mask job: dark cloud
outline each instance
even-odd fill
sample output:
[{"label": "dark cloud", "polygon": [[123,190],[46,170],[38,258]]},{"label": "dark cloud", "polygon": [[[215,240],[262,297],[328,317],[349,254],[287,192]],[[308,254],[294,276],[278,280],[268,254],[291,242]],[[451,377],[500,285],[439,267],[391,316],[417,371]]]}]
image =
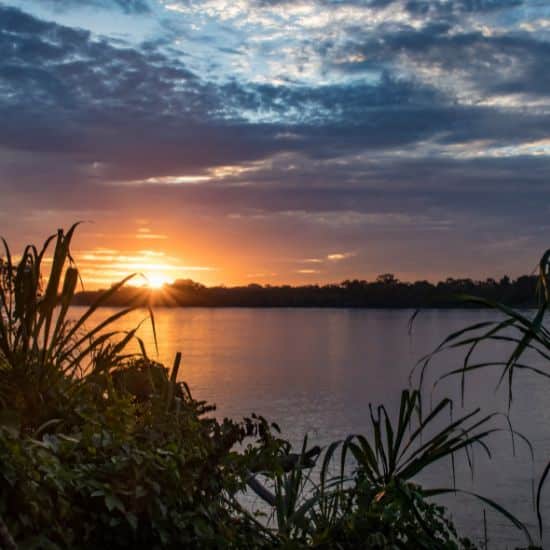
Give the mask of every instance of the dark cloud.
[{"label": "dark cloud", "polygon": [[151,10],[148,0],[42,0],[45,4],[49,4],[55,8],[61,10],[70,9],[76,7],[88,6],[97,8],[110,9],[114,8],[119,9],[128,14],[140,14],[149,13]]},{"label": "dark cloud", "polygon": [[[347,22],[345,38],[336,42],[330,37],[314,45],[327,69],[352,74],[402,71],[406,61],[410,79],[415,78],[415,70],[421,71],[424,84],[430,80],[430,70],[433,75],[432,82],[435,86],[442,84],[441,79],[447,79],[446,91],[451,96],[463,96],[465,82],[479,95],[520,93],[536,96],[549,96],[550,82],[546,66],[550,53],[550,42],[541,33],[529,32],[515,24],[507,31],[505,14],[514,9],[527,8],[524,2],[517,0],[463,0],[435,1],[411,0],[405,4],[405,10],[417,19],[416,24],[390,22],[382,23],[376,28],[367,30],[361,25],[354,25],[353,21]],[[480,20],[475,28],[466,17],[494,15],[496,11],[505,17],[492,31],[490,21]],[[365,5],[361,2],[345,2],[351,5]],[[511,22],[516,22],[517,12]],[[478,30],[485,25],[485,31]],[[418,17],[423,22],[419,26]]]},{"label": "dark cloud", "polygon": [[[527,138],[537,139],[546,135],[549,117],[456,105],[435,88],[392,76],[391,72],[385,71],[377,83],[299,87],[242,84],[238,82],[216,85],[202,81],[180,62],[172,60],[151,47],[136,49],[113,46],[106,41],[93,38],[88,32],[43,22],[15,9],[0,8],[0,46],[5,53],[0,63],[0,76],[5,94],[0,109],[4,123],[0,144],[7,147],[37,151],[62,151],[111,165],[113,177],[138,177],[249,161],[291,149],[314,157],[328,157],[365,149],[376,150],[406,145],[432,138],[448,143],[482,139],[498,140],[505,143]],[[277,115],[279,123],[252,122],[239,118],[242,111],[261,115],[266,112]],[[419,48],[414,40],[401,37],[410,52]],[[397,38],[389,37],[383,48],[396,49]],[[280,138],[291,130],[292,139]],[[447,49],[458,48],[456,42]]]},{"label": "dark cloud", "polygon": [[[508,9],[512,7],[518,7],[525,3],[523,0],[410,0],[405,3],[405,7],[409,12],[421,15],[433,14],[439,16],[455,14],[489,12]],[[313,0],[317,5],[330,7],[339,6],[346,6],[378,8],[385,8],[391,5],[400,5],[399,0]],[[278,6],[291,4],[294,0],[253,0],[254,4],[265,7]]]},{"label": "dark cloud", "polygon": [[522,6],[525,2],[522,0],[408,0],[405,5],[408,11],[416,15],[429,16],[441,18],[441,17],[458,16],[465,14],[480,13],[485,13],[505,10],[510,8]]}]

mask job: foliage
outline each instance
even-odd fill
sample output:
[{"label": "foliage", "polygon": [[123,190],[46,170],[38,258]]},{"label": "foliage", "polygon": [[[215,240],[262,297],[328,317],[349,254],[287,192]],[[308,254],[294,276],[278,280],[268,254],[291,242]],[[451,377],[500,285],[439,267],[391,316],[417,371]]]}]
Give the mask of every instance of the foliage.
[{"label": "foliage", "polygon": [[[212,406],[194,399],[178,375],[179,353],[171,370],[149,359],[143,346],[139,355],[127,353],[126,348],[138,329],[119,334],[111,325],[132,310],[126,307],[90,329],[93,312],[124,286],[125,280],[98,297],[81,318],[72,321],[69,314],[79,275],[69,252],[75,226],[48,239],[41,250],[28,246],[16,265],[5,242],[5,256],[0,262],[0,546],[26,548],[322,548],[394,548],[453,549],[473,547],[469,541],[458,536],[444,509],[431,501],[431,497],[453,489],[424,489],[413,482],[419,471],[479,444],[487,450],[485,441],[491,432],[477,411],[441,425],[441,416],[451,405],[447,399],[425,414],[418,391],[404,391],[396,424],[383,406],[371,411],[372,433],[351,436],[324,449],[308,448],[307,438],[298,454],[279,434],[278,426],[254,415],[240,421],[212,419]],[[255,491],[266,504],[257,510],[241,505],[244,490]],[[50,244],[55,243],[49,278],[43,285],[41,270]],[[523,526],[499,506],[486,500],[522,530]]]},{"label": "foliage", "polygon": [[[304,467],[308,455],[306,438],[295,469],[285,473],[277,472],[273,475],[274,494],[265,500],[272,505],[279,537],[286,541],[301,541],[305,546],[309,541],[314,547],[331,548],[337,540],[339,548],[358,548],[368,540],[368,548],[424,548],[443,549],[474,548],[473,543],[465,538],[460,538],[442,507],[428,500],[432,496],[461,492],[457,487],[424,489],[413,482],[416,476],[436,462],[447,459],[451,462],[458,451],[467,451],[467,459],[471,460],[472,446],[477,445],[489,454],[485,441],[497,429],[485,427],[493,415],[479,418],[479,409],[448,423],[443,417],[453,404],[447,399],[443,399],[423,418],[419,391],[406,391],[402,393],[396,424],[383,405],[374,411],[371,407],[371,424],[370,437],[363,435],[352,435],[342,442],[334,442],[325,450],[317,482]],[[522,531],[527,542],[531,545],[531,537],[523,525],[503,508],[489,499],[472,493],[463,492],[478,499],[501,514]],[[340,451],[338,474],[330,476],[339,447]],[[352,468],[348,468],[351,457]]]},{"label": "foliage", "polygon": [[[463,365],[443,375],[442,379],[460,375],[462,393],[464,397],[465,379],[467,374],[481,369],[494,368],[500,369],[499,386],[506,381],[508,389],[508,403],[512,405],[514,377],[516,372],[526,371],[545,378],[550,378],[550,373],[546,367],[550,365],[550,330],[545,326],[546,314],[550,306],[550,249],[541,258],[538,268],[538,306],[534,315],[515,310],[500,302],[469,295],[462,295],[461,300],[496,311],[501,316],[498,320],[479,323],[466,327],[450,335],[440,344],[436,350],[421,361],[421,378],[434,355],[448,349],[465,348],[466,352]],[[474,361],[474,353],[481,345],[494,342],[510,344],[512,348],[506,360],[500,361],[478,362]],[[536,502],[540,533],[542,534],[541,500],[543,486],[550,472],[550,461],[542,473],[538,486]],[[545,366],[535,366],[529,361],[529,357],[541,361]]]},{"label": "foliage", "polygon": [[[40,251],[32,244],[26,247],[16,265],[8,245],[3,239],[5,257],[0,257],[0,400],[4,414],[17,416],[23,430],[34,428],[47,420],[68,415],[80,398],[79,393],[88,375],[94,375],[102,369],[112,368],[127,358],[123,353],[129,341],[135,337],[136,329],[124,334],[109,330],[112,324],[132,311],[135,307],[124,308],[90,329],[86,329],[86,324],[98,308],[106,303],[131,277],[126,278],[98,297],[78,320],[69,320],[69,308],[75,296],[79,275],[70,253],[70,243],[77,225],[75,223],[66,234],[62,230],[48,238]],[[55,241],[47,285],[43,283],[41,271],[51,244]]]}]

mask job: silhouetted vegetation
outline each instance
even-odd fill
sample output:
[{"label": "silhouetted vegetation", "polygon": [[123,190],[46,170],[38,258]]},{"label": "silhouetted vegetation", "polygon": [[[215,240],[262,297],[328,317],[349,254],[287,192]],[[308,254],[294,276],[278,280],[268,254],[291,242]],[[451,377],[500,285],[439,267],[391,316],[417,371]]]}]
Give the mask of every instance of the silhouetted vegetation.
[{"label": "silhouetted vegetation", "polygon": [[[463,365],[444,374],[439,380],[458,375],[461,379],[461,392],[464,399],[466,377],[473,372],[484,369],[497,369],[500,373],[498,385],[506,384],[508,391],[508,403],[510,408],[513,400],[513,386],[517,372],[529,372],[541,378],[543,382],[550,377],[548,370],[550,363],[550,330],[545,324],[547,313],[550,307],[550,248],[542,257],[539,264],[539,272],[536,289],[536,303],[537,309],[535,315],[526,315],[497,301],[478,296],[463,296],[461,300],[499,313],[497,320],[476,323],[448,336],[435,351],[419,362],[422,381],[424,371],[436,353],[449,349],[463,348],[466,353]],[[507,359],[480,362],[476,361],[475,351],[485,344],[504,343],[512,347]],[[543,528],[541,508],[543,489],[550,473],[550,462],[548,462],[541,475],[538,485],[536,497],[536,506],[541,536]]]},{"label": "silhouetted vegetation", "polygon": [[[536,307],[535,289],[537,284],[537,276],[522,276],[512,281],[506,276],[499,280],[489,279],[482,281],[449,278],[442,282],[434,284],[427,281],[401,282],[391,274],[383,274],[372,282],[361,280],[346,280],[339,284],[296,286],[263,286],[256,284],[238,287],[207,287],[191,280],[179,280],[170,285],[165,285],[162,290],[125,286],[105,301],[106,305],[119,306],[136,305],[226,307],[318,307],[381,308],[434,308],[471,307],[469,303],[461,299],[461,295],[470,294],[516,307]],[[99,296],[101,291],[79,292],[75,297],[74,304],[89,304]]]},{"label": "silhouetted vegetation", "polygon": [[[42,250],[29,246],[15,264],[6,243],[4,257],[0,258],[0,546],[5,548],[86,549],[113,548],[217,548],[420,549],[468,549],[476,546],[458,535],[444,508],[433,502],[432,497],[459,489],[420,487],[415,481],[418,473],[465,450],[470,458],[474,444],[487,451],[488,438],[497,429],[489,424],[494,415],[481,416],[478,409],[449,420],[450,400],[444,398],[426,410],[418,390],[404,390],[395,415],[382,406],[371,409],[369,433],[351,435],[322,449],[309,446],[307,436],[297,451],[280,435],[278,427],[259,417],[219,421],[209,416],[214,407],[193,398],[187,385],[179,380],[179,353],[171,370],[151,360],[142,344],[140,354],[129,353],[126,345],[137,337],[134,329],[124,332],[113,331],[112,324],[132,310],[133,305],[120,310],[98,325],[92,325],[92,314],[121,291],[124,281],[96,298],[79,319],[70,320],[67,314],[79,278],[69,250],[74,227],[49,239]],[[514,313],[523,348],[515,352],[506,369],[513,367],[523,349],[544,340],[539,313],[525,333],[525,322]],[[474,495],[509,519],[528,545],[533,541],[526,527],[495,502]],[[41,264],[50,243],[56,243],[48,282],[42,280]],[[253,508],[242,505],[243,492],[253,490],[264,504]]]}]

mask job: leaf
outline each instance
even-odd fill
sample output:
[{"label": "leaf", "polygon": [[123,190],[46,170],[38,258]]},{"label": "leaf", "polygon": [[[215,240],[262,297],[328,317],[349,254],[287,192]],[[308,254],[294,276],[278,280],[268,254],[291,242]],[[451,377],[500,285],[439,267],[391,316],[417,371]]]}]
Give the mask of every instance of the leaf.
[{"label": "leaf", "polygon": [[125,517],[128,522],[134,531],[136,531],[138,527],[138,519],[135,514],[134,514],[130,512],[125,513]]},{"label": "leaf", "polygon": [[118,510],[123,513],[125,513],[125,507],[123,503],[117,496],[112,494],[106,495],[104,500],[106,506],[109,511]]}]

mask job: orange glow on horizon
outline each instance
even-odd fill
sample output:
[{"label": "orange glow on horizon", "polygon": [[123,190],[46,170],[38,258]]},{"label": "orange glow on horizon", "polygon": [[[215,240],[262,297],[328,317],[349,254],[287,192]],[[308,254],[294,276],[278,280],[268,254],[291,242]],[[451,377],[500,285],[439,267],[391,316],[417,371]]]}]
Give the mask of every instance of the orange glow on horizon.
[{"label": "orange glow on horizon", "polygon": [[[311,244],[306,246],[298,241],[286,239],[283,247],[266,232],[252,231],[248,224],[237,218],[220,218],[220,223],[229,223],[233,231],[222,231],[214,222],[196,231],[163,225],[154,226],[141,217],[136,223],[136,228],[131,227],[124,231],[111,229],[108,225],[99,233],[85,225],[82,232],[77,234],[72,253],[83,283],[82,289],[87,291],[106,289],[133,274],[127,285],[167,293],[174,282],[181,280],[192,280],[207,287],[224,286],[246,286],[253,283],[276,286],[289,284],[294,286],[338,283],[347,279],[359,279],[374,280],[380,272],[393,272],[400,280],[411,281],[427,278],[434,281],[438,280],[437,275],[398,270],[377,252],[373,244],[368,253],[372,265],[380,267],[374,271],[362,268],[361,256],[366,254],[354,248]],[[145,242],[139,235],[161,235],[165,237]],[[52,260],[51,251],[44,259],[45,276]]]},{"label": "orange glow on horizon", "polygon": [[170,277],[163,273],[150,273],[148,274],[144,274],[145,280],[143,286],[148,287],[154,289],[158,289],[162,288],[165,284],[172,284],[174,281]]}]

